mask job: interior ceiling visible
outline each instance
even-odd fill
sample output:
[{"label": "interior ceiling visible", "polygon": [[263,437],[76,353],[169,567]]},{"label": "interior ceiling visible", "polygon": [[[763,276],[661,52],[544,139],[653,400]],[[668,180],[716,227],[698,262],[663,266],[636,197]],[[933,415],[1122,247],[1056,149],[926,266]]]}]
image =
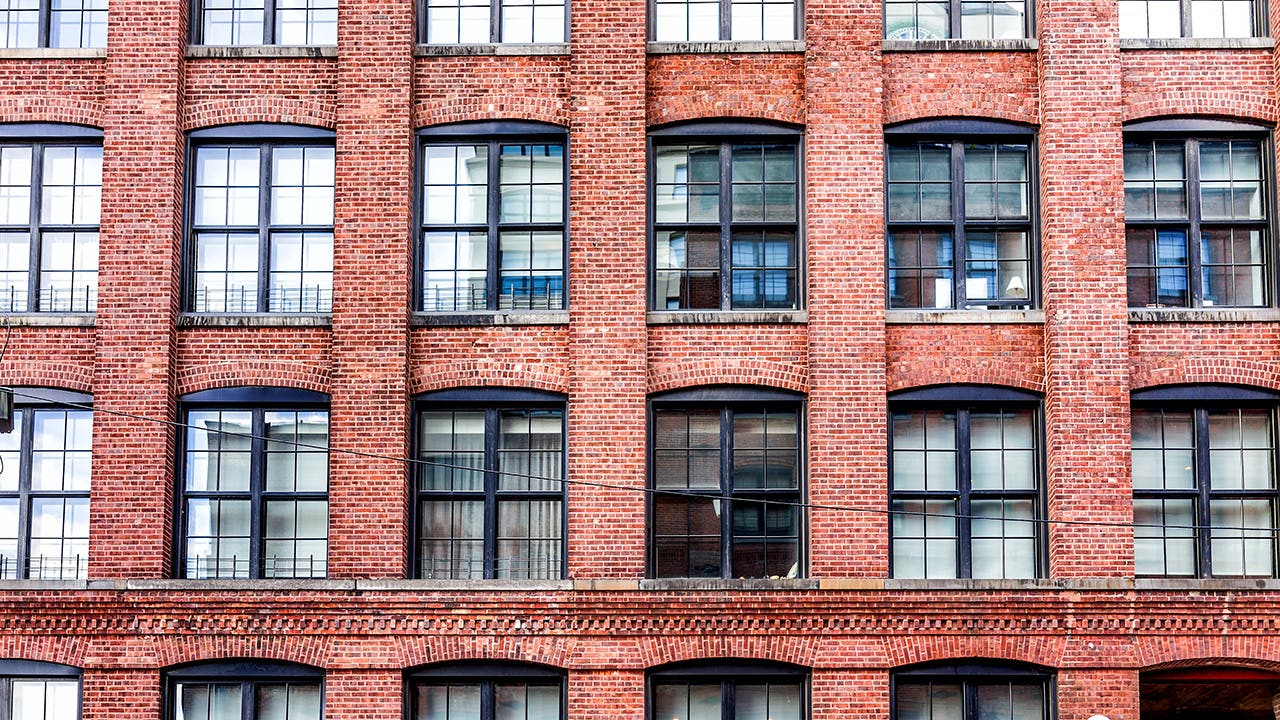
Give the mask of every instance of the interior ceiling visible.
[{"label": "interior ceiling visible", "polygon": [[1141,720],[1192,720],[1196,719],[1233,720],[1277,720],[1272,701],[1278,687],[1276,683],[1155,683],[1143,682],[1141,690]]}]

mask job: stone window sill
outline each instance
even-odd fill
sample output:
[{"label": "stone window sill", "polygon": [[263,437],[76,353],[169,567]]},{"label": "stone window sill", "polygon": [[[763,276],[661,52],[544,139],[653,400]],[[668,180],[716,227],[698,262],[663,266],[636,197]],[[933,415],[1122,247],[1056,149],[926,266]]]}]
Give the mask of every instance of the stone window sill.
[{"label": "stone window sill", "polygon": [[712,54],[735,53],[802,53],[806,50],[804,40],[791,40],[787,41],[719,41],[697,42],[647,42],[646,52],[651,55],[676,54]]},{"label": "stone window sill", "polygon": [[179,317],[178,328],[207,327],[251,327],[255,328],[284,327],[330,327],[332,323],[331,316],[326,314],[207,314],[187,313]]},{"label": "stone window sill", "polygon": [[1120,39],[1120,50],[1211,50],[1216,49],[1237,50],[1270,49],[1274,47],[1274,40],[1269,37],[1253,37],[1249,38],[1190,38]]},{"label": "stone window sill", "polygon": [[6,48],[0,50],[0,60],[13,59],[56,59],[60,60],[73,59],[97,59],[106,58],[106,48]]},{"label": "stone window sill", "polygon": [[569,311],[492,311],[445,313],[415,313],[411,319],[411,327],[471,327],[494,326],[557,325],[567,325],[569,321]]},{"label": "stone window sill", "polygon": [[1022,52],[1035,51],[1039,49],[1038,39],[1030,38],[1016,39],[924,39],[918,40],[896,39],[885,39],[881,49],[885,52],[970,52],[1017,51]]},{"label": "stone window sill", "polygon": [[186,57],[190,59],[207,58],[254,59],[273,58],[338,58],[337,46],[284,46],[268,45],[246,46],[215,46],[197,45],[187,47]]},{"label": "stone window sill", "polygon": [[1280,310],[1269,308],[1163,308],[1153,309],[1135,308],[1128,311],[1129,321],[1133,323],[1219,323],[1242,322],[1280,322]]},{"label": "stone window sill", "polygon": [[780,311],[759,311],[755,310],[719,311],[649,311],[646,316],[647,324],[653,325],[712,324],[807,324],[807,312],[802,310]]},{"label": "stone window sill", "polygon": [[570,47],[568,43],[509,43],[492,43],[494,44],[416,45],[414,52],[415,57],[462,56],[524,56],[547,55],[570,55]]},{"label": "stone window sill", "polygon": [[93,327],[96,321],[94,313],[0,313],[0,326],[23,327]]},{"label": "stone window sill", "polygon": [[1044,314],[1043,310],[1022,310],[1011,309],[1007,310],[886,310],[885,320],[887,324],[1044,324]]},{"label": "stone window sill", "polygon": [[728,579],[702,578],[641,579],[638,584],[638,589],[642,591],[763,591],[786,590],[794,591],[818,589],[818,581],[813,579],[785,578]]}]

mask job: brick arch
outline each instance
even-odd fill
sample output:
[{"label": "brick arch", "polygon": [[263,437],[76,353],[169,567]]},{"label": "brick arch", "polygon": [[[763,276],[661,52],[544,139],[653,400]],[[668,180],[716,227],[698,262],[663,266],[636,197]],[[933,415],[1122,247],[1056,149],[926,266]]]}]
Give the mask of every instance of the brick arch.
[{"label": "brick arch", "polygon": [[971,358],[958,355],[930,358],[928,362],[905,361],[891,365],[887,374],[887,392],[894,392],[914,388],[940,385],[965,384],[1003,386],[1040,393],[1044,392],[1043,368],[1029,365],[1019,357],[991,357]]},{"label": "brick arch", "polygon": [[1061,665],[1067,642],[1066,638],[1037,635],[990,633],[978,635],[936,635],[923,631],[885,642],[885,652],[891,668],[899,668],[920,663],[978,659],[996,663],[1005,662],[1024,662],[1047,668],[1055,668]]},{"label": "brick arch", "polygon": [[1171,628],[1160,634],[1138,636],[1136,664],[1141,671],[1165,670],[1188,667],[1228,666],[1252,668],[1280,673],[1280,637],[1268,634],[1243,636],[1221,635],[1207,635],[1187,636],[1182,628]]},{"label": "brick arch", "polygon": [[302,100],[266,97],[238,97],[231,99],[220,99],[187,106],[183,122],[183,130],[188,131],[208,127],[244,123],[286,123],[332,129],[336,128],[336,112],[333,104]]},{"label": "brick arch", "polygon": [[327,642],[324,638],[289,634],[267,630],[247,635],[211,635],[207,634],[166,638],[157,649],[156,663],[163,668],[202,662],[212,662],[249,659],[291,662],[319,669],[324,669],[328,653]]},{"label": "brick arch", "polygon": [[806,118],[806,107],[802,99],[785,96],[754,97],[737,93],[722,95],[708,93],[695,98],[679,95],[651,98],[647,114],[647,122],[653,126],[690,122],[757,121],[803,126]]},{"label": "brick arch", "polygon": [[1222,89],[1207,83],[1180,86],[1177,92],[1143,92],[1126,95],[1122,107],[1122,121],[1126,122],[1170,116],[1201,116],[1237,120],[1243,122],[1274,122],[1277,118],[1276,105],[1270,94],[1248,92],[1232,89]]},{"label": "brick arch", "polygon": [[676,361],[651,366],[648,382],[648,393],[655,393],[685,388],[712,385],[743,385],[775,388],[805,394],[809,391],[808,374],[806,368],[787,363],[755,358],[712,358],[692,359],[682,358]]},{"label": "brick arch", "polygon": [[84,667],[87,642],[84,638],[71,636],[65,637],[54,636],[8,635],[0,638],[0,659],[34,661],[55,663],[80,668]]},{"label": "brick arch", "polygon": [[1260,387],[1272,390],[1280,390],[1280,367],[1273,361],[1220,356],[1212,358],[1161,358],[1155,361],[1137,362],[1131,372],[1131,390],[1137,390],[1164,385],[1208,384],[1212,383]]},{"label": "brick arch", "polygon": [[493,92],[478,96],[430,98],[419,100],[413,110],[413,127],[420,128],[458,122],[481,121],[538,121],[568,127],[570,119],[569,103],[567,98],[550,98],[522,93]]},{"label": "brick arch", "polygon": [[963,94],[963,106],[958,106],[945,95],[925,94],[906,100],[895,100],[886,114],[884,125],[890,125],[917,120],[940,119],[996,120],[1023,123],[1034,127],[1041,123],[1037,107],[1012,101],[1008,93],[972,91],[966,90]]},{"label": "brick arch", "polygon": [[568,393],[568,374],[527,362],[514,362],[501,359],[481,359],[477,358],[458,362],[436,363],[414,370],[409,378],[409,393],[415,394],[453,388],[492,387],[510,387],[535,389],[564,394]]},{"label": "brick arch", "polygon": [[88,393],[92,394],[93,380],[93,369],[89,368],[61,363],[46,362],[30,360],[18,360],[6,359],[0,371],[0,381],[7,385],[20,386],[44,387]]},{"label": "brick arch", "polygon": [[817,644],[813,638],[774,633],[765,635],[724,635],[701,637],[694,643],[682,637],[647,638],[639,649],[639,659],[644,669],[650,669],[676,662],[695,661],[757,660],[783,663],[810,668],[821,664]]},{"label": "brick arch", "polygon": [[548,636],[525,636],[509,634],[487,636],[423,635],[401,637],[399,647],[399,661],[402,668],[415,668],[425,665],[463,661],[479,661],[531,663],[555,668],[568,669],[571,648],[569,640]]},{"label": "brick arch", "polygon": [[215,363],[184,367],[178,371],[175,386],[175,394],[180,395],[216,388],[244,386],[263,387],[287,387],[326,393],[330,392],[330,380],[328,370],[319,366],[296,362],[263,360]]},{"label": "brick arch", "polygon": [[61,97],[41,96],[21,96],[0,99],[0,123],[29,122],[43,122],[68,123],[101,128],[105,125],[105,107],[100,103]]}]

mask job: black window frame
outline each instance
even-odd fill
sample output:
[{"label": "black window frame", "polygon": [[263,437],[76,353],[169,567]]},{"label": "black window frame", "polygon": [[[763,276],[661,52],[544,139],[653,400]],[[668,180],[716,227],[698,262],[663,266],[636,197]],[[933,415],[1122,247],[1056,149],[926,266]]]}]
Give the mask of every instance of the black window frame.
[{"label": "black window frame", "polygon": [[[1237,36],[1197,36],[1192,33],[1192,8],[1193,0],[1179,0],[1179,36],[1168,38],[1162,36],[1152,37],[1149,33],[1141,36],[1127,36],[1121,35],[1121,40],[1169,40],[1184,39],[1199,40],[1232,39]],[[1248,37],[1267,37],[1269,29],[1267,3],[1256,0],[1251,0],[1253,7],[1253,34]]]},{"label": "black window frame", "polygon": [[[972,579],[972,542],[970,502],[972,498],[1009,499],[1031,499],[1034,515],[1030,523],[1034,526],[1035,573],[1031,579],[1048,577],[1047,477],[1043,398],[1038,394],[1006,387],[958,384],[901,391],[888,395],[889,410],[887,440],[889,576],[894,579],[894,541],[892,520],[897,512],[893,505],[900,499],[913,500],[946,499],[955,501],[957,554],[955,579]],[[974,491],[971,486],[969,416],[974,411],[1003,411],[1011,409],[1032,411],[1032,424],[1034,487],[1030,490],[1013,490],[1003,489]],[[894,490],[894,459],[893,414],[899,410],[956,412],[955,447],[956,490]]]},{"label": "black window frame", "polygon": [[[1193,489],[1133,489],[1133,500],[1191,500],[1193,504],[1195,563],[1193,575],[1163,574],[1139,574],[1135,566],[1135,576],[1141,578],[1280,578],[1280,416],[1280,393],[1256,388],[1211,384],[1156,387],[1131,393],[1132,409],[1163,413],[1167,411],[1191,412],[1193,420]],[[1270,489],[1242,488],[1238,490],[1213,489],[1210,467],[1208,412],[1235,410],[1266,410],[1272,455],[1271,466],[1274,487]],[[1271,567],[1269,575],[1229,574],[1218,575],[1213,572],[1212,552],[1213,527],[1210,503],[1212,499],[1268,500],[1271,507]],[[1167,567],[1167,546],[1163,546],[1165,554]],[[1160,530],[1169,526],[1161,523]]]},{"label": "black window frame", "polygon": [[[250,123],[212,127],[188,132],[184,189],[183,257],[182,270],[183,282],[182,305],[184,313],[205,316],[279,315],[284,316],[329,316],[332,311],[333,293],[330,289],[329,310],[270,310],[270,259],[271,237],[273,233],[328,234],[334,239],[336,227],[336,132],[327,129],[291,124]],[[203,232],[231,234],[250,234],[243,229],[250,226],[210,226],[207,230],[196,227],[196,154],[201,147],[256,148],[259,153],[258,215],[256,231],[258,236],[258,260],[255,311],[213,311],[197,309],[198,278],[197,235]],[[335,147],[335,224],[327,226],[309,225],[272,225],[270,215],[270,199],[272,184],[272,151],[276,148],[305,148],[310,147]],[[336,272],[331,272],[331,286]]]},{"label": "black window frame", "polygon": [[[1041,235],[1041,210],[1039,200],[1039,128],[1014,122],[980,119],[942,118],[906,122],[885,128],[884,229],[886,244],[886,307],[893,310],[949,312],[980,308],[991,310],[1021,309],[1028,310],[1040,308],[1042,300]],[[1025,145],[1027,149],[1027,217],[1026,221],[993,219],[970,219],[965,216],[965,186],[964,149],[966,144],[1008,144]],[[946,308],[893,304],[890,255],[894,228],[907,229],[935,229],[950,232],[952,245],[952,275],[951,306]],[[890,201],[889,154],[891,147],[913,147],[922,144],[947,144],[950,148],[950,186],[951,220],[930,221],[918,220],[891,221]],[[966,286],[967,275],[966,232],[969,228],[977,230],[1024,229],[1027,233],[1027,275],[1024,281],[1026,298],[1002,300],[997,286],[997,298],[968,302]],[[1000,265],[998,258],[988,261]]]},{"label": "black window frame", "polygon": [[[497,579],[497,506],[501,499],[557,500],[561,503],[560,542],[559,579],[568,578],[568,426],[567,397],[556,393],[526,389],[492,387],[488,388],[457,388],[421,394],[414,398],[412,424],[414,460],[410,484],[410,523],[412,539],[410,551],[410,578],[447,580],[451,578],[427,578],[422,566],[423,560],[421,523],[421,504],[431,498],[446,501],[468,499],[484,501],[484,580]],[[421,418],[426,411],[483,411],[485,415],[484,459],[484,488],[482,492],[438,491],[421,491],[417,470],[421,462]],[[560,491],[531,491],[499,490],[498,454],[502,412],[512,410],[554,410],[560,412],[561,428],[562,481]]]},{"label": "black window frame", "polygon": [[[891,40],[917,42],[935,40],[960,40],[983,43],[1016,40],[1012,38],[965,38],[962,34],[962,25],[963,5],[966,0],[945,0],[948,6],[949,35],[945,38],[934,39],[918,38],[894,38],[890,36],[888,29],[889,20],[888,15],[888,3],[882,3],[882,21],[886,34],[884,39]],[[1016,39],[1036,38],[1036,0],[1024,0],[1023,34]],[[923,0],[916,0],[917,4]]]},{"label": "black window frame", "polygon": [[96,147],[101,151],[104,134],[102,130],[88,126],[56,123],[0,123],[0,147],[31,147],[31,173],[29,217],[27,226],[4,226],[6,232],[18,231],[25,227],[29,237],[26,301],[15,308],[15,298],[10,297],[6,309],[0,305],[0,314],[36,313],[41,314],[61,313],[93,315],[96,311],[97,299],[96,282],[91,296],[85,298],[85,310],[73,309],[77,302],[73,288],[72,309],[44,309],[41,288],[43,235],[55,232],[100,234],[101,225],[47,224],[42,222],[42,205],[44,150],[51,147]]},{"label": "black window frame", "polygon": [[82,671],[76,667],[50,662],[19,659],[0,659],[0,720],[12,720],[12,686],[14,681],[75,681],[77,688],[77,719],[83,716],[83,696]]},{"label": "black window frame", "polygon": [[1013,684],[1042,687],[1043,717],[1038,720],[1053,720],[1058,717],[1056,697],[1056,676],[1053,670],[1022,662],[979,659],[957,659],[922,663],[893,670],[890,675],[890,720],[898,720],[898,692],[902,685],[928,685],[934,682],[962,685],[964,697],[964,720],[978,720],[977,687],[982,686]]},{"label": "black window frame", "polygon": [[[320,47],[325,48],[336,47],[336,44],[302,45],[280,45],[276,30],[275,14],[278,9],[276,5],[281,0],[263,0],[263,35],[262,42],[226,46],[230,47],[265,47],[269,46],[292,47]],[[204,7],[206,0],[189,0],[189,11],[191,36],[190,45],[195,46],[204,46]],[[220,45],[212,47],[224,47]]]},{"label": "black window frame", "polygon": [[241,711],[240,720],[256,720],[256,686],[277,684],[316,685],[319,691],[320,714],[318,720],[324,720],[326,699],[325,674],[321,669],[290,662],[246,658],[194,663],[167,670],[164,674],[164,720],[176,720],[178,699],[177,686],[181,684],[241,684]]},{"label": "black window frame", "polygon": [[[682,43],[717,42],[787,42],[800,41],[804,39],[804,14],[805,0],[793,0],[794,30],[793,37],[783,40],[765,40],[761,41],[743,40],[737,40],[732,37],[732,8],[733,0],[718,0],[718,39],[705,41],[693,40],[661,41],[657,39],[657,30],[658,16],[657,12],[658,0],[647,0],[647,11],[649,19],[647,39],[651,42],[678,42]],[[692,0],[685,0],[686,4]]]},{"label": "black window frame", "polygon": [[568,692],[567,673],[560,668],[527,662],[504,661],[465,660],[428,665],[406,670],[404,674],[404,717],[408,720],[415,720],[415,695],[419,688],[433,686],[447,686],[453,684],[480,685],[480,720],[495,720],[495,687],[504,684],[519,685],[556,686],[559,691],[560,712],[559,720],[568,720]]},{"label": "black window frame", "polygon": [[568,43],[570,36],[571,4],[568,0],[564,0],[562,5],[564,16],[563,35],[561,40],[541,42],[532,39],[529,43],[502,40],[503,25],[502,16],[505,0],[489,0],[489,41],[482,43],[459,42],[455,43],[429,43],[428,6],[429,0],[416,0],[418,21],[417,26],[417,42],[422,45],[429,45],[433,47],[450,47],[469,46],[477,44],[511,45],[554,45]]},{"label": "black window frame", "polygon": [[[754,312],[802,311],[806,306],[806,283],[805,140],[803,127],[773,123],[729,120],[725,121],[682,123],[649,130],[647,141],[646,182],[646,213],[648,297],[647,304],[651,311],[683,313]],[[719,233],[719,306],[715,308],[661,308],[658,295],[657,240],[659,227],[695,231],[701,229],[709,231],[714,227]],[[770,221],[733,221],[731,153],[736,146],[793,145],[795,152],[796,219],[792,222]],[[717,222],[658,222],[657,217],[657,149],[664,145],[679,145],[699,143],[719,146],[719,216]],[[794,233],[794,302],[791,308],[734,307],[733,302],[733,278],[732,235],[735,228],[754,230],[780,229]]]},{"label": "black window frame", "polygon": [[[265,490],[265,461],[267,441],[263,426],[265,414],[273,411],[324,412],[331,432],[330,396],[319,392],[279,387],[252,387],[244,386],[202,391],[179,397],[175,471],[174,578],[197,580],[247,580],[268,579],[263,573],[265,561],[265,504],[273,497],[298,500],[325,500],[327,508],[327,520],[332,518],[329,503],[331,479],[326,471],[326,489],[323,493],[310,491],[274,492]],[[251,412],[249,491],[190,491],[186,489],[188,416],[193,411]],[[188,499],[201,498],[247,500],[250,504],[249,536],[250,550],[248,576],[238,578],[235,564],[229,576],[219,571],[206,576],[190,571],[187,549],[188,537]],[[273,575],[269,577],[290,580],[323,579],[328,577],[328,556],[332,553],[331,522],[326,522],[326,554],[324,571],[317,575]],[[325,454],[327,463],[333,451],[331,445]],[[305,451],[311,447],[303,445],[296,448]]]},{"label": "black window frame", "polygon": [[[68,45],[52,46],[52,32],[53,0],[39,0],[40,6],[37,11],[38,15],[37,44],[33,46],[25,46],[19,45],[11,48],[6,45],[0,45],[6,49],[53,49],[57,50],[68,49],[106,49],[106,37],[104,33],[103,45],[89,45],[79,44],[72,46]],[[107,22],[109,22],[109,9],[96,10],[84,9],[83,7],[78,10],[61,10],[57,12],[78,12],[82,13],[97,12],[103,12],[107,14]],[[6,32],[6,28],[0,25],[0,32]],[[81,38],[83,38],[83,22],[81,28]],[[17,12],[15,9],[9,12]]]},{"label": "black window frame", "polygon": [[[433,317],[491,314],[501,312],[563,312],[569,308],[570,298],[569,272],[570,248],[569,198],[570,140],[567,128],[549,123],[534,121],[482,121],[457,123],[420,128],[416,133],[414,183],[414,267],[412,308],[415,313]],[[532,222],[500,222],[499,211],[501,200],[499,177],[501,146],[526,145],[559,145],[562,153],[561,218],[560,223]],[[464,228],[487,233],[485,308],[472,309],[449,309],[427,309],[425,296],[426,252],[425,234],[431,230],[465,232]],[[426,219],[426,170],[425,151],[428,146],[454,147],[484,145],[488,147],[486,190],[487,219],[485,223],[427,224]],[[557,227],[563,238],[561,248],[560,307],[536,308],[501,308],[501,232],[505,229],[520,231],[552,230]]]},{"label": "black window frame", "polygon": [[[808,495],[807,448],[807,400],[803,394],[763,387],[724,386],[683,389],[652,396],[648,399],[646,429],[646,577],[654,579],[681,578],[715,578],[711,576],[667,576],[657,574],[656,499],[661,496],[721,499],[723,509],[720,513],[720,580],[740,577],[733,569],[734,530],[732,500],[750,502],[767,507],[771,501],[793,506],[797,523],[795,578],[808,578],[809,515],[804,504]],[[720,457],[720,482],[716,488],[663,491],[656,487],[657,411],[665,409],[676,410],[719,409]],[[734,436],[733,413],[742,410],[756,412],[781,411],[794,413],[796,420],[796,488],[749,488],[738,491],[733,487],[734,457]]]},{"label": "black window frame", "polygon": [[646,701],[646,720],[666,720],[656,717],[655,694],[657,686],[665,684],[713,684],[718,682],[721,686],[721,720],[735,720],[736,714],[735,692],[737,684],[795,684],[799,688],[802,719],[810,717],[812,701],[809,668],[776,661],[726,658],[725,659],[681,661],[649,669],[645,679]]},{"label": "black window frame", "polygon": [[[1275,146],[1270,125],[1204,118],[1161,118],[1130,123],[1123,126],[1123,145],[1182,142],[1184,150],[1187,218],[1166,220],[1156,218],[1131,220],[1125,216],[1126,246],[1126,289],[1129,283],[1128,236],[1129,229],[1185,228],[1186,234],[1187,305],[1161,305],[1157,291],[1156,304],[1128,305],[1131,309],[1163,308],[1212,309],[1267,308],[1275,306],[1277,296],[1276,247],[1276,200],[1273,196],[1276,183]],[[1201,215],[1201,199],[1199,153],[1200,143],[1256,140],[1260,146],[1263,219],[1258,221],[1229,219],[1204,221]],[[1198,236],[1203,225],[1231,228],[1259,228],[1263,234],[1263,302],[1259,305],[1204,305],[1201,243]]]},{"label": "black window frame", "polygon": [[[88,553],[82,559],[77,556],[74,569],[70,577],[66,577],[64,557],[57,577],[47,577],[42,573],[36,578],[31,577],[30,556],[32,503],[37,498],[83,499],[91,504],[92,488],[79,490],[35,491],[31,485],[35,414],[41,410],[89,412],[92,420],[92,396],[85,393],[55,389],[14,387],[10,389],[15,396],[15,409],[22,413],[19,482],[18,491],[0,493],[2,497],[16,499],[18,503],[18,554],[15,560],[17,580],[82,580],[88,577]],[[0,579],[8,574],[5,570],[7,563],[0,557]]]}]

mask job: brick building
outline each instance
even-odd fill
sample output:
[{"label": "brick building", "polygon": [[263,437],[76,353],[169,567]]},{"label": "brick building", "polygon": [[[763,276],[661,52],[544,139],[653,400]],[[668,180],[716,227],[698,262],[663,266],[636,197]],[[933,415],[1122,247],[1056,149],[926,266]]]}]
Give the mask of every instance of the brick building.
[{"label": "brick building", "polygon": [[0,237],[1,383],[15,390],[15,430],[0,439],[0,720],[238,720],[877,719],[907,720],[1272,718],[1280,679],[1276,456],[1280,377],[1276,242],[1277,5],[1254,0],[831,0],[110,0],[16,0],[0,7]]}]

